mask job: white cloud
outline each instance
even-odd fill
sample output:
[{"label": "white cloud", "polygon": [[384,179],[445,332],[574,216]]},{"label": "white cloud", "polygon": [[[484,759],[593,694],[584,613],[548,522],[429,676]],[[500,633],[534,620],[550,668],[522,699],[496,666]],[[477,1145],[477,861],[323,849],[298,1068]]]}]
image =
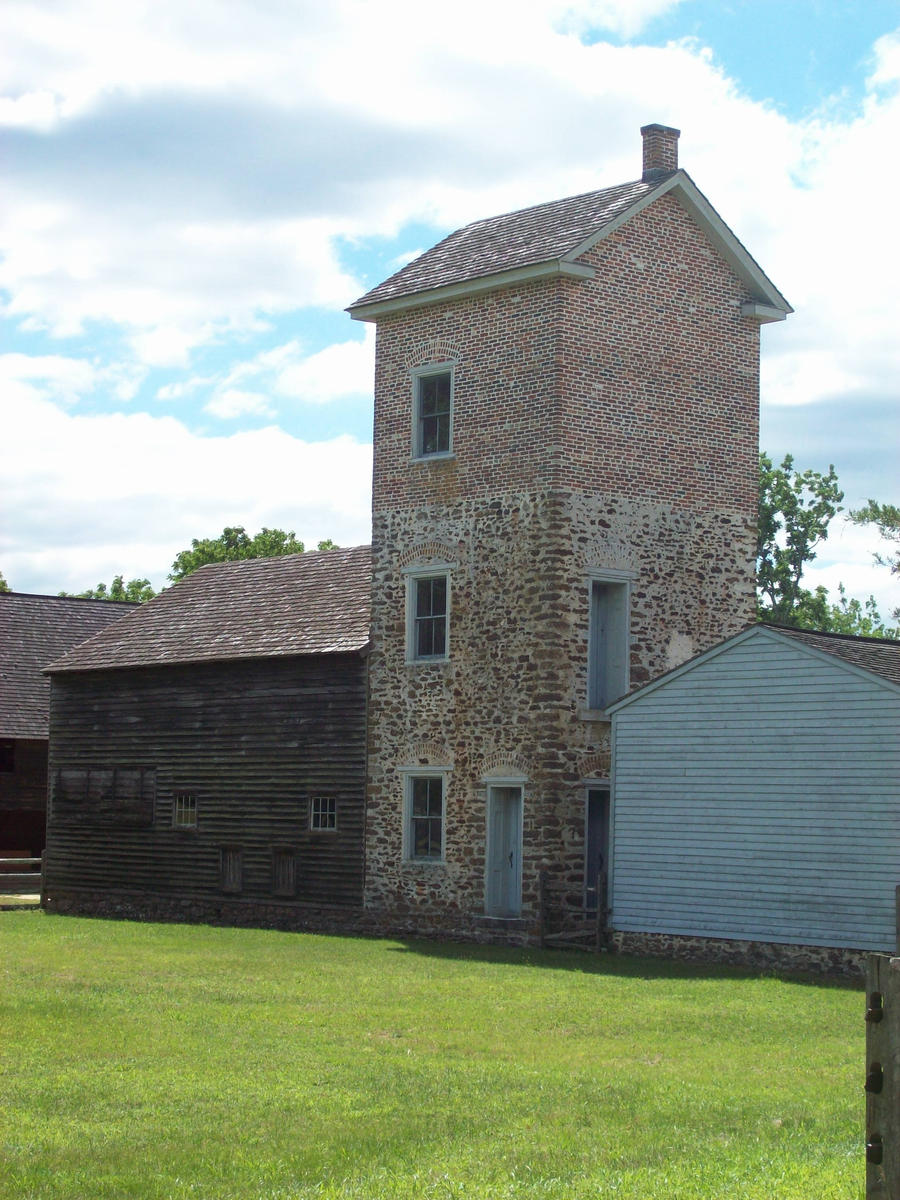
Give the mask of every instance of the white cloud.
[{"label": "white cloud", "polygon": [[205,406],[205,411],[221,419],[233,419],[247,415],[268,417],[275,414],[266,396],[257,393],[227,388],[216,393]]},{"label": "white cloud", "polygon": [[345,546],[369,541],[371,447],[344,437],[318,443],[303,442],[273,427],[221,437],[199,437],[174,418],[133,415],[74,416],[25,389],[15,397],[16,424],[0,444],[0,486],[5,519],[0,539],[0,569],[13,588],[38,592],[77,591],[118,573],[149,578],[161,585],[177,553],[195,537],[214,536],[229,524],[293,529],[310,546],[327,537]]},{"label": "white cloud", "polygon": [[374,327],[366,326],[365,341],[354,340],[333,345],[292,363],[283,364],[275,374],[274,387],[278,394],[309,403],[325,403],[347,396],[370,394],[373,388],[375,347]]}]

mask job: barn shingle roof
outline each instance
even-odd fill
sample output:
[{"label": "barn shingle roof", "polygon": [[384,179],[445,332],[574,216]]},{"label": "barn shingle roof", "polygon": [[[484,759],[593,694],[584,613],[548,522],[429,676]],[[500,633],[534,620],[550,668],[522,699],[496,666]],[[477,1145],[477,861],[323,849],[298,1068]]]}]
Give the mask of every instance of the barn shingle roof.
[{"label": "barn shingle roof", "polygon": [[0,594],[0,737],[46,739],[49,731],[49,680],[41,673],[47,665],[75,646],[124,618],[136,606],[114,602],[10,592]]},{"label": "barn shingle roof", "polygon": [[362,651],[368,644],[371,577],[371,551],[361,547],[207,565],[143,605],[117,626],[103,632],[50,666],[50,673],[216,661]]},{"label": "barn shingle roof", "polygon": [[560,260],[626,212],[637,202],[662,187],[675,171],[649,183],[637,181],[537,205],[510,213],[476,221],[457,230],[354,302],[350,310],[364,306],[547,262]]}]

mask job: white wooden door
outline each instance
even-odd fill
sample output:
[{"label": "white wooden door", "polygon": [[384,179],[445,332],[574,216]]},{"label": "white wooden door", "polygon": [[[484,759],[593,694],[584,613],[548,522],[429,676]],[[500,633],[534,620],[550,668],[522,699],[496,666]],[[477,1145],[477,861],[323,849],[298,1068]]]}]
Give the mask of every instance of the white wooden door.
[{"label": "white wooden door", "polygon": [[523,789],[519,786],[490,786],[488,792],[486,867],[486,913],[491,916],[514,917],[521,914],[521,873]]}]

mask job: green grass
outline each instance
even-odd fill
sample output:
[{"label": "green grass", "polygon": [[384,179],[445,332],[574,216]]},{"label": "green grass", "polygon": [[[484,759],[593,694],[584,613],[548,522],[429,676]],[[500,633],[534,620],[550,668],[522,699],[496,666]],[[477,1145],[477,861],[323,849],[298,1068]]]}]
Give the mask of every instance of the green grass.
[{"label": "green grass", "polygon": [[4,912],[0,925],[0,1197],[97,1200],[128,1198],[246,1200],[517,1197],[772,1200],[845,1200],[863,1196],[863,990],[632,958],[325,937],[230,929],[91,921],[32,912]]}]

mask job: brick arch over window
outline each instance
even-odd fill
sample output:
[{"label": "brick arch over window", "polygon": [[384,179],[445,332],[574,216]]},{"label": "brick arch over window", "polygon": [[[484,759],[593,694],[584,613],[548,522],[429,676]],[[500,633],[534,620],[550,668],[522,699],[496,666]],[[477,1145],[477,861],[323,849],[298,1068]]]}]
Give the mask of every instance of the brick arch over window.
[{"label": "brick arch over window", "polygon": [[458,547],[452,547],[445,543],[435,540],[417,543],[401,553],[398,560],[398,564],[401,568],[419,564],[426,565],[430,562],[438,562],[442,564],[449,564],[458,561]]},{"label": "brick arch over window", "polygon": [[404,752],[406,757],[402,760],[410,765],[452,767],[452,754],[447,746],[442,743],[427,740],[408,744]]},{"label": "brick arch over window", "polygon": [[484,757],[476,769],[476,777],[483,779],[490,776],[519,775],[531,777],[532,773],[531,764],[522,756],[509,753],[505,751],[497,751]]},{"label": "brick arch over window", "polygon": [[407,356],[405,364],[407,369],[411,370],[432,363],[458,363],[462,357],[462,351],[451,339],[439,337],[425,340],[417,344]]},{"label": "brick arch over window", "polygon": [[579,759],[578,764],[579,775],[582,780],[599,779],[604,779],[609,776],[611,763],[609,750],[585,756]]}]

